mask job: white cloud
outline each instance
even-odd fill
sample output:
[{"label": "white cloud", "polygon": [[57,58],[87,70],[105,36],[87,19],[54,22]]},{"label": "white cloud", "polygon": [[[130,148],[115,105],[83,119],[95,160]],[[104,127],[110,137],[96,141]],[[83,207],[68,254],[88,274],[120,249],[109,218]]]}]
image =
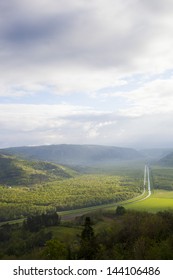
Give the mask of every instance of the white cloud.
[{"label": "white cloud", "polygon": [[119,109],[119,114],[126,116],[136,116],[165,114],[172,113],[173,103],[173,76],[168,79],[160,79],[160,78],[150,81],[142,83],[137,84],[137,88],[135,90],[117,91],[113,90],[112,92],[103,93],[102,95],[105,100],[109,99],[117,101],[116,100],[118,97],[125,101],[127,105]]},{"label": "white cloud", "polygon": [[152,146],[171,146],[173,134],[172,131],[172,113],[170,112],[166,115],[151,114],[140,116],[127,116],[112,112],[95,111],[91,108],[63,105],[34,105],[12,105],[0,105],[0,125],[1,129],[0,147],[27,145],[56,144],[60,143],[99,144],[121,146],[143,147]]},{"label": "white cloud", "polygon": [[[11,145],[52,143],[73,142],[83,143],[88,142],[125,145],[148,141],[148,135],[152,134],[153,144],[160,136],[161,141],[168,144],[168,136],[172,137],[171,130],[171,125],[173,102],[173,80],[170,76],[166,79],[154,77],[172,68],[173,54],[171,47],[173,43],[172,31],[173,27],[173,1],[149,0],[142,1],[138,0],[95,0],[91,1],[81,0],[55,0],[21,1],[17,0],[11,1],[0,1],[0,73],[1,77],[0,88],[0,110],[1,146]],[[28,105],[24,103],[34,103],[37,97],[37,104],[44,103],[42,99],[47,94],[53,94],[57,104],[53,105]],[[130,88],[130,80],[136,82],[136,90]],[[138,79],[139,74],[147,77],[141,84]],[[24,104],[2,104],[19,101]],[[161,129],[163,118],[165,123],[164,128]],[[78,100],[79,95],[86,98]],[[116,109],[112,110],[114,103]],[[91,105],[87,106],[90,100]]]},{"label": "white cloud", "polygon": [[173,79],[169,79],[171,80],[156,80],[144,85],[143,87],[131,92],[125,93],[124,97],[128,99],[131,104],[131,108],[122,110],[124,113],[127,112],[127,114],[131,112],[132,115],[137,115],[137,116],[161,114],[160,116],[162,116],[162,114],[167,114],[172,113],[173,103]]},{"label": "white cloud", "polygon": [[[106,114],[103,112],[96,112],[90,108],[66,105],[41,105],[11,104],[9,105],[0,105],[0,110],[1,144],[2,146],[6,139],[8,135],[8,140],[5,145],[15,145],[11,143],[15,143],[18,147],[21,139],[25,140],[28,145],[30,142],[42,143],[42,141],[48,143],[58,143],[62,141],[62,139],[67,142],[74,139],[75,140],[80,141],[80,133],[84,137],[89,137],[89,138],[94,136],[94,127],[88,127],[86,134],[84,136],[84,132],[86,132],[86,128],[90,121],[85,120],[84,115],[90,116],[91,119],[97,117],[101,116]],[[21,137],[18,142],[16,135]],[[28,135],[28,139],[26,140],[26,135]],[[76,120],[73,119],[75,116]]]}]

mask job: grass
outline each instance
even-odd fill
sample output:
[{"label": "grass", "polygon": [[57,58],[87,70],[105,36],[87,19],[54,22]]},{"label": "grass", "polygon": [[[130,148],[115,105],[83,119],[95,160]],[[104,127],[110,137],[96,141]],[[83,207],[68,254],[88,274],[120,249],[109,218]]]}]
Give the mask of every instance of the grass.
[{"label": "grass", "polygon": [[152,166],[150,177],[151,182],[152,192],[151,196],[147,199],[142,201],[136,202],[134,201],[133,203],[129,204],[124,204],[124,208],[142,211],[155,212],[169,210],[173,211],[173,168],[162,167],[156,166]]},{"label": "grass", "polygon": [[26,219],[24,218],[20,218],[22,219],[18,219],[9,221],[0,222],[0,226],[1,226],[8,223],[8,224],[12,225],[13,224],[18,224],[16,223],[20,224],[24,222],[23,221]]},{"label": "grass", "polygon": [[65,240],[68,244],[69,243],[73,240],[74,240],[75,237],[81,233],[82,227],[71,227],[73,226],[69,227],[63,226],[63,224],[60,226],[54,227],[50,227],[46,229],[47,232],[51,231],[52,233],[52,238],[59,239],[59,240],[64,242]]},{"label": "grass", "polygon": [[147,199],[139,202],[135,202],[131,204],[123,205],[128,209],[130,209],[142,211],[155,212],[167,210],[172,210],[173,212],[173,191],[159,190],[154,190],[153,194]]}]

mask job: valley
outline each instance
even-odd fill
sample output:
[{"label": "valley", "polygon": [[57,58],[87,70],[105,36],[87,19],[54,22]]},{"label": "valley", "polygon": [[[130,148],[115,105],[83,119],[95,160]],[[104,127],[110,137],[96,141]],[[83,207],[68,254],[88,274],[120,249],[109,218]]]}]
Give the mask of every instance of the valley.
[{"label": "valley", "polygon": [[[52,161],[40,161],[40,159],[28,159],[28,155],[14,154],[1,150],[0,161],[0,242],[4,242],[0,252],[0,258],[5,259],[47,259],[46,250],[50,250],[53,259],[80,258],[80,234],[83,229],[86,217],[90,217],[92,227],[96,234],[97,243],[100,244],[96,258],[108,259],[112,258],[119,259],[123,257],[130,258],[141,258],[140,252],[133,254],[133,245],[137,248],[141,241],[142,228],[146,227],[146,220],[150,220],[149,224],[155,223],[157,229],[164,232],[162,226],[170,228],[173,223],[173,167],[171,163],[171,155],[164,155],[163,160],[158,157],[159,152],[152,151],[152,161],[146,164],[146,157],[141,153],[128,151],[128,156],[124,156],[127,150],[116,148],[116,156],[109,153],[105,155],[106,148],[99,147],[92,161],[92,153],[86,157],[86,146],[78,161],[75,158],[75,164],[64,164]],[[151,233],[149,227],[145,238],[151,235],[151,249],[145,246],[145,254],[141,257],[145,258],[150,256],[154,259],[158,258],[151,250],[156,250],[159,257],[165,257],[156,244],[163,239],[163,248],[172,242],[169,235],[171,228],[166,235],[162,233],[160,237],[156,237],[158,233]],[[39,228],[31,231],[26,227],[26,223],[35,219],[41,222],[45,214],[48,218],[47,224],[40,224]],[[108,256],[113,236],[118,241],[114,251]],[[133,241],[129,241],[125,250],[121,246],[126,243],[123,238],[125,232]],[[53,256],[52,246],[62,253]],[[108,244],[104,246],[103,237],[106,231]],[[58,218],[58,224],[52,221],[50,217],[56,218],[56,214]],[[133,231],[138,228],[137,235],[133,237]],[[173,258],[170,252],[165,255],[169,258]],[[74,147],[67,147],[71,154]],[[81,153],[82,146],[74,148],[79,148]],[[66,151],[66,163],[68,153]],[[55,158],[56,151],[52,156]],[[157,158],[153,159],[156,153]],[[106,158],[105,163],[102,159]],[[165,224],[166,220],[170,223]]]},{"label": "valley", "polygon": [[[170,164],[170,157],[163,150],[159,152],[164,155],[163,160],[158,159],[159,151],[149,151],[141,153],[128,149],[96,146],[68,145],[15,148],[4,149],[0,157],[0,222],[17,220],[21,220],[30,215],[42,213],[49,211],[56,211],[61,214],[62,219],[101,209],[113,209],[118,205],[122,205],[130,209],[150,211],[169,209],[173,208],[171,196],[171,191],[173,188],[173,178],[172,167],[168,166],[164,166],[160,163],[165,163],[165,157],[168,158]],[[55,159],[55,155],[60,156],[60,161],[62,161],[62,154],[65,155],[66,160],[74,154],[77,150],[80,154],[79,161],[71,165],[65,165],[54,163]],[[152,165],[150,167],[144,163],[143,153],[145,156],[150,152],[157,157],[157,161],[160,165]],[[37,160],[41,157],[47,156],[47,150],[52,151],[49,155],[52,162]],[[87,163],[89,158],[93,158],[92,165],[80,165],[80,161]],[[38,153],[38,159],[30,160],[31,155],[36,150],[35,158]],[[102,162],[103,157],[109,159],[108,163]],[[101,158],[100,162],[96,164],[95,159]],[[116,156],[111,154],[110,151],[116,151]],[[158,198],[159,190],[161,190],[162,196]],[[10,154],[13,150],[14,154]],[[95,147],[93,156],[93,150]]]}]

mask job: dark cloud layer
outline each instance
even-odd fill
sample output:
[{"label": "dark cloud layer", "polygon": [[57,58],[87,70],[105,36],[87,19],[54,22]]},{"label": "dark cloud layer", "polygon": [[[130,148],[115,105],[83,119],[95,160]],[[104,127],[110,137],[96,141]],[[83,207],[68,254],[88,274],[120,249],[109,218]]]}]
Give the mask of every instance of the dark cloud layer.
[{"label": "dark cloud layer", "polygon": [[[83,0],[83,5],[77,8],[76,10],[72,9],[59,11],[59,5],[52,1],[50,3],[54,4],[55,9],[54,13],[48,11],[43,13],[41,3],[35,7],[34,13],[27,9],[28,5],[20,5],[20,1],[15,1],[16,5],[5,4],[0,4],[4,6],[1,10],[1,39],[4,45],[8,49],[16,48],[16,54],[23,53],[24,62],[30,62],[24,54],[26,51],[33,54],[33,59],[38,56],[44,60],[44,56],[48,56],[58,60],[71,63],[82,64],[97,67],[115,67],[126,68],[131,66],[135,67],[135,62],[134,55],[138,59],[139,55],[147,55],[147,50],[150,40],[156,36],[161,23],[162,18],[167,15],[167,11],[173,6],[170,1],[165,5],[160,1],[124,1],[123,5],[118,1],[108,1],[104,4],[94,0],[95,7],[88,7]],[[34,2],[30,0],[30,5],[34,7]],[[32,58],[30,54],[29,60]],[[39,52],[38,45],[41,51]],[[167,7],[165,12],[165,6]]]}]

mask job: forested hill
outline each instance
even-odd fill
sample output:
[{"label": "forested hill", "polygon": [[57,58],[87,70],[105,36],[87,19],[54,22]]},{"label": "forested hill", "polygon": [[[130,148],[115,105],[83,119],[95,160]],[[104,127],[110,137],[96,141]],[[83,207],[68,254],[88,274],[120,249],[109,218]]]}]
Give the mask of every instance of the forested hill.
[{"label": "forested hill", "polygon": [[75,175],[76,175],[76,171],[73,171],[73,170],[66,167],[51,163],[38,161],[35,162],[19,159],[14,156],[9,156],[1,154],[0,155],[0,184],[11,185],[9,186],[18,185],[24,185],[26,184],[28,186],[34,184],[38,184],[46,181],[61,180],[59,179],[69,178]]},{"label": "forested hill", "polygon": [[63,144],[59,145],[52,145],[28,147],[21,147],[11,148],[0,150],[4,153],[16,155],[20,156],[26,159],[33,160],[39,160],[52,162],[61,164],[74,165],[81,165],[81,164],[85,165],[89,164],[106,163],[113,162],[121,160],[133,160],[138,159],[142,157],[139,152],[133,149],[129,148],[123,148],[110,146],[88,145],[72,145]]},{"label": "forested hill", "polygon": [[158,164],[164,166],[168,166],[173,167],[173,152],[170,153],[158,161]]}]

